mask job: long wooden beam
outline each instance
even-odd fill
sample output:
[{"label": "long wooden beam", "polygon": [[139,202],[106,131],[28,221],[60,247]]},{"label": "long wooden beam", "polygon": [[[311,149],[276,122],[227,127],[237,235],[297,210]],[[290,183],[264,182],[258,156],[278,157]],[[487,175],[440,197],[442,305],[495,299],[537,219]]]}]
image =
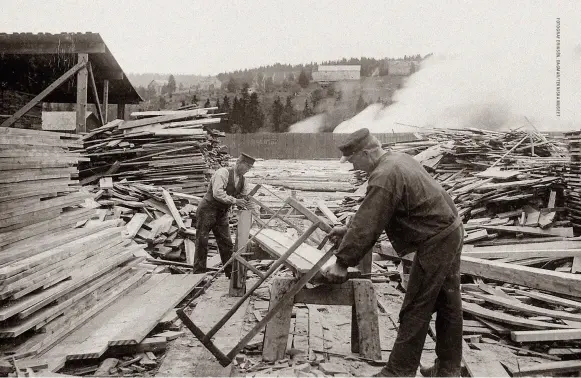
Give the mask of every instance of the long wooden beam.
[{"label": "long wooden beam", "polygon": [[63,54],[70,53],[74,54],[81,53],[106,53],[106,47],[105,43],[91,42],[92,43],[75,42],[57,41],[50,43],[8,43],[0,41],[0,51],[6,54]]},{"label": "long wooden beam", "polygon": [[581,257],[581,249],[562,249],[530,250],[515,251],[507,250],[503,250],[500,246],[498,251],[480,251],[476,249],[462,252],[462,256],[478,258],[516,258],[521,259],[543,257],[554,258]]},{"label": "long wooden beam", "polygon": [[96,66],[94,67],[95,75],[101,79],[106,80],[123,80],[125,76],[122,70],[108,69],[98,68],[100,67]]},{"label": "long wooden beam", "polygon": [[552,330],[521,331],[511,331],[511,340],[518,342],[541,342],[554,341],[577,340],[581,339],[581,329],[565,329],[557,330],[552,329]]},{"label": "long wooden beam", "polygon": [[523,367],[518,370],[512,370],[512,377],[526,377],[538,375],[543,376],[557,376],[562,373],[577,372],[581,370],[581,360],[571,360],[567,361],[563,361],[543,363],[534,364],[532,365]]},{"label": "long wooden beam", "polygon": [[89,79],[96,107],[97,107],[98,117],[100,122],[102,127],[105,123],[101,107],[100,102],[98,91],[96,85],[94,76],[91,63],[89,61],[87,65]]},{"label": "long wooden beam", "polygon": [[103,114],[104,118],[103,120],[103,124],[107,124],[108,120],[108,114],[109,94],[109,80],[105,79],[103,83]]},{"label": "long wooden beam", "polygon": [[82,133],[86,132],[86,121],[87,99],[88,73],[86,66],[88,62],[88,54],[78,54],[79,63],[84,62],[84,66],[78,71],[77,76],[76,122],[76,133]]},{"label": "long wooden beam", "polygon": [[504,263],[469,257],[463,255],[461,258],[461,273],[468,274],[498,281],[515,284],[550,292],[568,295],[576,297],[581,297],[581,277],[580,275],[530,267]]},{"label": "long wooden beam", "polygon": [[0,127],[9,127],[13,124],[26,113],[29,111],[40,102],[47,96],[78,72],[80,69],[84,68],[87,62],[81,61],[74,66],[70,69],[49,86],[20,109],[13,115],[2,123]]}]

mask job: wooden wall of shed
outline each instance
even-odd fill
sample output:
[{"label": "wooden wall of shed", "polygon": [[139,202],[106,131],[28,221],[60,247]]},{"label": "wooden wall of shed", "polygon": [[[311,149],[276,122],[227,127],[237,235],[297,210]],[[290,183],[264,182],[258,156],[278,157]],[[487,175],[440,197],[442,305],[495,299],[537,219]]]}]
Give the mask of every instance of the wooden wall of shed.
[{"label": "wooden wall of shed", "polygon": [[[341,154],[337,147],[349,134],[319,133],[261,133],[259,134],[227,134],[225,138],[221,138],[223,142],[229,149],[230,154],[235,157],[243,152],[259,158],[268,159],[295,159],[299,160],[310,159],[327,159],[340,158]],[[387,133],[385,134],[373,134],[383,143],[397,142],[415,140],[415,136],[411,133]]]},{"label": "wooden wall of shed", "polygon": [[[10,90],[4,90],[0,89],[0,123],[1,123],[25,105],[37,95],[34,94],[30,94],[22,92]],[[34,129],[41,130],[41,115],[42,109],[40,105],[37,105],[26,114],[18,120],[16,122],[12,127],[27,129]]]}]

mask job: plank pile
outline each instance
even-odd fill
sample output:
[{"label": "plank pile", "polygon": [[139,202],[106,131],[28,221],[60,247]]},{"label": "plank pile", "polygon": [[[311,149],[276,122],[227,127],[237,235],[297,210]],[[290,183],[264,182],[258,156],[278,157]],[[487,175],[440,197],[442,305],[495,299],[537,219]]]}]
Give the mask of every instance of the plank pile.
[{"label": "plank pile", "polygon": [[[91,207],[95,209],[101,219],[114,218],[120,218],[127,223],[123,234],[142,246],[143,250],[140,256],[145,257],[151,264],[164,265],[155,271],[165,271],[162,267],[169,266],[172,271],[178,273],[191,271],[195,251],[196,219],[196,210],[201,197],[174,191],[168,191],[159,186],[139,183],[115,182],[104,183],[100,186],[89,186],[85,188],[93,193],[93,197],[89,202]],[[212,233],[208,242],[209,259],[208,266],[213,267],[220,262],[217,252],[217,244]],[[231,227],[234,233],[237,220],[233,215],[230,219]]]},{"label": "plank pile", "polygon": [[[7,128],[0,128],[0,240],[6,240],[4,233],[13,231],[46,220],[57,218],[63,208],[84,202],[85,195],[77,193],[77,188],[70,186],[79,182],[75,178],[77,171],[76,165],[85,159],[80,154],[70,152],[69,149],[82,146],[77,136],[69,134]],[[12,235],[13,240],[17,236]]]},{"label": "plank pile", "polygon": [[574,227],[581,228],[581,131],[575,131],[573,132],[565,133],[565,137],[568,144],[570,159],[569,169],[565,175],[565,180],[567,184],[567,188],[566,192],[567,198],[566,206],[569,213],[569,218]]},{"label": "plank pile", "polygon": [[[317,202],[324,201],[331,210],[338,210],[343,199],[355,189],[355,180],[349,164],[340,164],[338,159],[328,160],[264,160],[260,159],[255,162],[254,167],[244,176],[252,184],[261,184],[263,188],[255,197],[270,208],[276,211],[287,197],[296,196],[308,209],[317,210]],[[232,160],[229,164],[233,165],[236,161]]]},{"label": "plank pile", "polygon": [[190,249],[195,231],[192,227],[192,216],[195,215],[196,206],[189,204],[188,199],[197,204],[199,197],[174,192],[173,195],[161,187],[136,183],[114,183],[112,188],[99,190],[100,194],[96,196],[96,203],[102,207],[99,211],[111,213],[120,213],[121,217],[127,221],[127,236],[147,247],[146,251],[153,256],[171,260],[186,260],[186,253],[191,251],[186,251],[186,247]]},{"label": "plank pile", "polygon": [[[568,163],[565,150],[559,141],[547,139],[543,134],[514,131],[510,132],[496,132],[477,129],[433,129],[425,133],[426,140],[399,143],[383,146],[392,150],[413,155],[442,185],[452,197],[464,221],[467,233],[465,243],[483,241],[509,235],[511,241],[516,236],[566,237],[573,236],[571,228],[561,229],[572,224],[565,218],[565,187],[564,178]],[[362,184],[354,193],[346,195],[336,214],[341,219],[354,215],[365,195],[366,184]]]},{"label": "plank pile", "polygon": [[[465,314],[464,329],[465,338],[479,345],[483,343],[511,349],[516,355],[528,355],[540,358],[542,363],[511,368],[511,375],[525,376],[535,374],[550,375],[579,370],[579,365],[567,360],[581,358],[581,314],[581,293],[579,289],[581,281],[580,269],[581,242],[576,241],[525,244],[504,247],[475,247],[465,249],[462,258],[461,273],[472,277],[473,283],[462,284],[463,309]],[[538,265],[542,267],[533,267],[529,265]]]},{"label": "plank pile", "polygon": [[123,222],[118,217],[102,218],[92,209],[86,207],[90,200],[90,193],[74,186],[78,163],[84,159],[78,154],[69,150],[80,146],[81,142],[74,136],[60,133],[1,128],[0,133],[0,185],[1,189],[0,200],[0,336],[2,349],[10,351],[20,357],[38,354],[55,344],[70,332],[113,302],[116,298],[145,281],[147,270],[138,265],[141,259],[136,258],[142,248],[123,236]]},{"label": "plank pile", "polygon": [[128,182],[160,185],[168,189],[175,189],[187,194],[201,195],[205,192],[207,184],[206,176],[211,169],[225,165],[229,156],[224,146],[220,144],[218,137],[224,135],[217,132],[204,130],[204,127],[221,121],[208,113],[215,108],[207,108],[184,111],[144,112],[132,114],[143,118],[127,121],[115,120],[83,136],[84,147],[82,151],[90,159],[90,163],[82,166],[80,173],[82,184],[90,184],[105,176],[111,177],[116,181],[126,180]]}]

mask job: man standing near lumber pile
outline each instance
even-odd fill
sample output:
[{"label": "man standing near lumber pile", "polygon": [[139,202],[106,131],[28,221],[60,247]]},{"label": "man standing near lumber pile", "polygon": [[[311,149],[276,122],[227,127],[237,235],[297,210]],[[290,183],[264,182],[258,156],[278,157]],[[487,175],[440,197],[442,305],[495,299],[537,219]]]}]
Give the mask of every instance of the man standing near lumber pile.
[{"label": "man standing near lumber pile", "polygon": [[351,162],[355,169],[362,170],[370,174],[366,196],[348,227],[335,227],[330,234],[333,239],[341,241],[336,254],[336,263],[326,268],[322,273],[329,281],[338,283],[346,281],[348,267],[356,265],[372,247],[382,232],[386,232],[395,250],[402,256],[412,251],[416,251],[403,304],[399,315],[400,327],[388,362],[377,376],[415,376],[433,312],[437,312],[436,325],[436,350],[437,358],[433,367],[420,369],[424,376],[460,376],[462,352],[462,306],[460,290],[460,258],[463,242],[463,227],[454,203],[446,192],[413,157],[406,154],[385,151],[381,147],[381,143],[366,128],[355,131],[339,149],[343,152],[342,162]]},{"label": "man standing near lumber pile", "polygon": [[[221,260],[224,265],[231,258],[233,250],[233,244],[230,236],[228,215],[230,207],[234,205],[248,207],[248,201],[242,197],[249,193],[248,185],[243,176],[254,166],[255,158],[243,153],[239,157],[234,167],[221,167],[213,174],[206,193],[198,205],[196,216],[197,220],[196,229],[195,255],[193,265],[193,274],[206,272],[207,254],[209,232],[212,231],[216,239]],[[225,275],[230,279],[231,271],[231,264],[224,268]]]}]

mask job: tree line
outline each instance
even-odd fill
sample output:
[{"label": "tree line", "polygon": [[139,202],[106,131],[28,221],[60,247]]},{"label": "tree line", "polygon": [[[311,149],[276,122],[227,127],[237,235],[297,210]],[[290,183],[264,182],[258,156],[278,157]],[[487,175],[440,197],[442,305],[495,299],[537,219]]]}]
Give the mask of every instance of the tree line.
[{"label": "tree line", "polygon": [[[367,57],[355,58],[356,57],[334,60],[324,61],[319,64],[314,62],[294,65],[277,63],[272,65],[267,65],[253,68],[220,73],[216,76],[223,83],[228,83],[232,78],[240,82],[247,82],[251,83],[255,81],[261,82],[266,76],[266,80],[276,74],[286,73],[292,75],[296,72],[305,72],[307,76],[311,75],[313,71],[317,71],[319,65],[361,65],[361,77],[368,77],[372,75],[377,71],[381,74],[387,74],[388,62],[395,60],[418,61],[423,60],[420,54],[415,55],[405,55],[399,58],[379,58],[381,59]],[[432,54],[429,54],[423,57],[424,59]]]}]

